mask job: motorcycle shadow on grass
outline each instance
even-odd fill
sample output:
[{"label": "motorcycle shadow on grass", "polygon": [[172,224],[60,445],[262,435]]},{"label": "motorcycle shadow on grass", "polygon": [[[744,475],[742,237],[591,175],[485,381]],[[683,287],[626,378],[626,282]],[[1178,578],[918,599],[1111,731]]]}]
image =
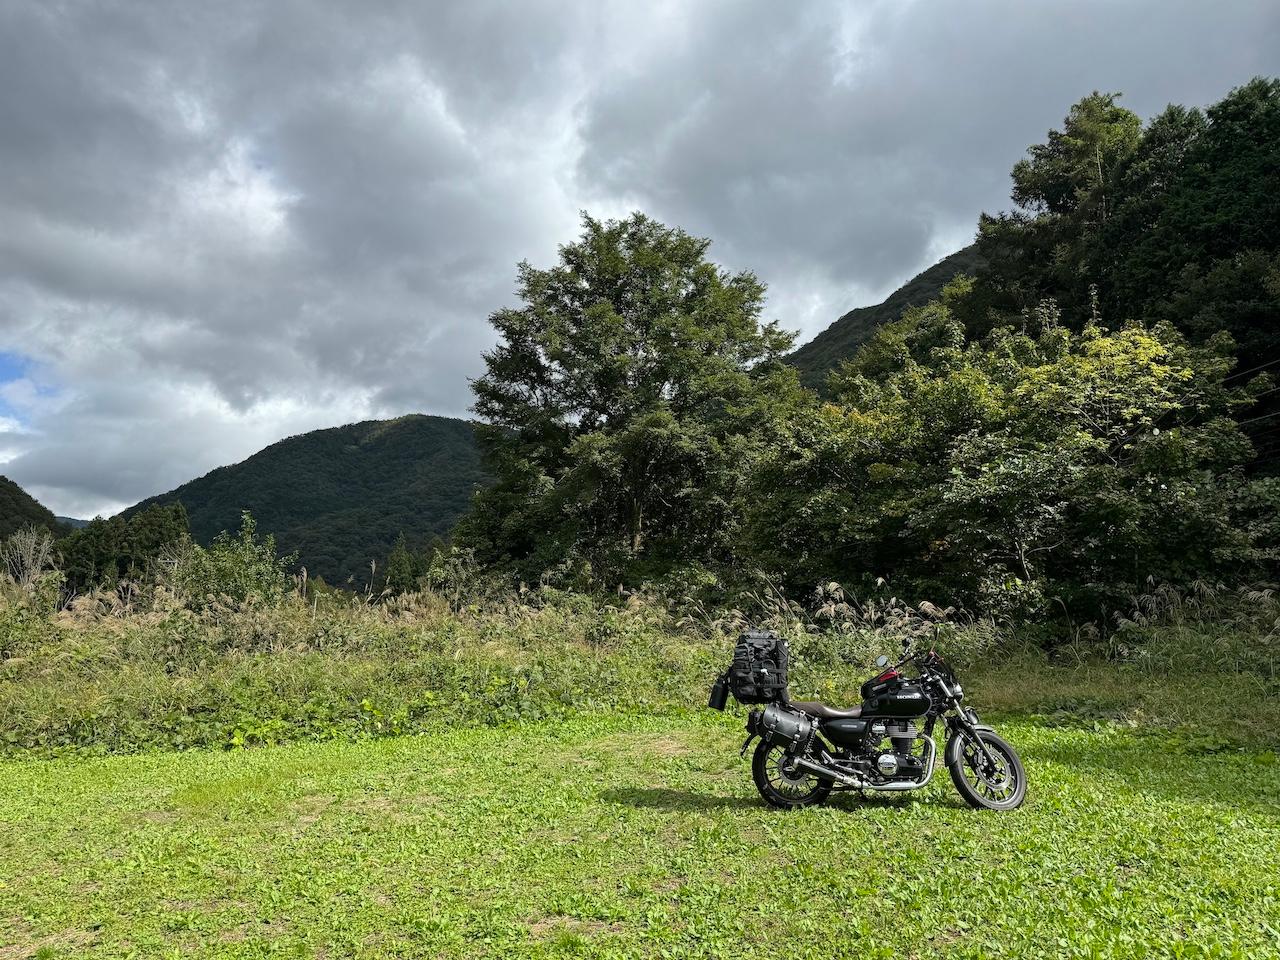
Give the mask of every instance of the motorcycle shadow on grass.
[{"label": "motorcycle shadow on grass", "polygon": [[[600,791],[599,798],[605,802],[642,809],[655,809],[671,811],[766,810],[772,809],[758,797],[742,796],[719,796],[672,788],[613,788]],[[831,798],[823,805],[828,808],[854,813],[861,808],[904,808],[924,804],[930,806],[939,805],[967,809],[967,805],[958,798],[945,795],[912,796],[870,792],[863,796],[846,794]]]}]

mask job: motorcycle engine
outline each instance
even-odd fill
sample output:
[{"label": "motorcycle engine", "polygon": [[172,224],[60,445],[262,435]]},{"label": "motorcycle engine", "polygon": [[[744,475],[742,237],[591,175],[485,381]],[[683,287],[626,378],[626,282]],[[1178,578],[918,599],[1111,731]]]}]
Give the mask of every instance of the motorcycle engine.
[{"label": "motorcycle engine", "polygon": [[913,750],[919,734],[914,724],[908,720],[875,721],[871,726],[867,745],[874,760],[874,769],[883,780],[914,780],[919,778],[924,770],[921,758],[914,755]]}]

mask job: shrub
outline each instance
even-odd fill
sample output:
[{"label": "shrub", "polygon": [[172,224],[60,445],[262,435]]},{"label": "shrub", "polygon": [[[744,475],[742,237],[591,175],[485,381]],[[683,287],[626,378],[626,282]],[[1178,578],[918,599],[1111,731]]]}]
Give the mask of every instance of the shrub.
[{"label": "shrub", "polygon": [[293,590],[293,581],[287,569],[296,561],[296,556],[278,557],[274,537],[270,535],[260,539],[252,516],[246,510],[238,534],[220,533],[208,548],[186,541],[176,552],[170,563],[170,580],[193,610],[203,610],[216,606],[277,605]]}]

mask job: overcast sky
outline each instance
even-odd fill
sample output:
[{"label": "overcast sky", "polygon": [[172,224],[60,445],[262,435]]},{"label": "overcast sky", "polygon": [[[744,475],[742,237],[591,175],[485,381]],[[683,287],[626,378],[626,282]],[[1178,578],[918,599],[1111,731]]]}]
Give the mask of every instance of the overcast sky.
[{"label": "overcast sky", "polygon": [[411,412],[466,416],[493,309],[512,303],[516,261],[549,264],[559,243],[575,237],[579,210],[612,217],[636,209],[714,240],[712,255],[729,268],[753,268],[771,287],[768,314],[807,339],[849,308],[878,301],[905,279],[971,240],[978,212],[1008,207],[1009,168],[1084,93],[1117,89],[1146,118],[1170,102],[1205,105],[1256,74],[1280,75],[1280,3],[1118,2],[641,3],[199,2],[130,3],[0,0],[0,469],[61,515],[107,514],[307,429]]}]

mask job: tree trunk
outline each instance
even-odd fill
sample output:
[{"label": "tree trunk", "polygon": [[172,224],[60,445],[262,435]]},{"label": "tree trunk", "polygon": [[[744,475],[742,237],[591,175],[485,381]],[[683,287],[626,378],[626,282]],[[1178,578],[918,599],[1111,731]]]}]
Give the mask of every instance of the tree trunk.
[{"label": "tree trunk", "polygon": [[643,516],[643,508],[638,498],[633,498],[630,525],[631,553],[634,557],[639,554],[642,542]]}]

